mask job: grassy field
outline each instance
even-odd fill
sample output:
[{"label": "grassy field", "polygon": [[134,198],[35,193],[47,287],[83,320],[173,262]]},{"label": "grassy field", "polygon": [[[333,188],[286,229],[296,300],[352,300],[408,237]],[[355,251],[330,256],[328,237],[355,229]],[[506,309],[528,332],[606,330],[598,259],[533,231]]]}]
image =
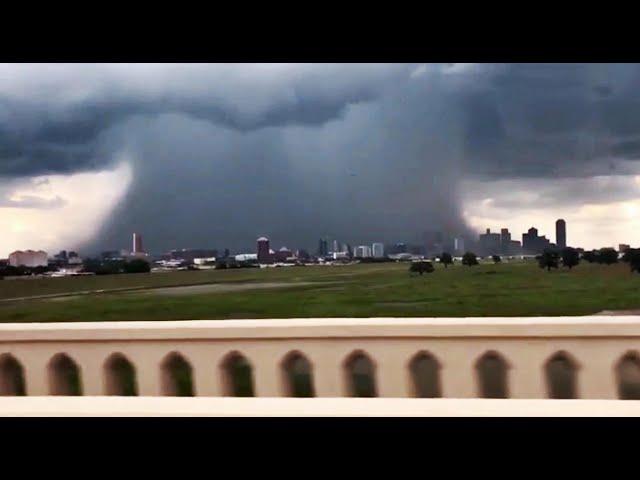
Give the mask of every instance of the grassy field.
[{"label": "grassy field", "polygon": [[[259,318],[316,317],[431,316],[503,316],[582,315],[608,310],[640,308],[640,275],[630,273],[627,264],[609,266],[582,264],[572,270],[542,271],[535,263],[487,264],[474,267],[454,266],[447,269],[437,264],[435,272],[421,277],[408,274],[408,264],[388,263],[325,267],[317,266],[265,269],[216,270],[89,277],[75,277],[31,280],[0,280],[0,321],[6,322]],[[102,293],[90,293],[42,299],[12,299],[37,295],[70,294],[104,289]],[[174,285],[213,285],[194,289],[167,289]],[[138,290],[109,292],[123,287]]]}]

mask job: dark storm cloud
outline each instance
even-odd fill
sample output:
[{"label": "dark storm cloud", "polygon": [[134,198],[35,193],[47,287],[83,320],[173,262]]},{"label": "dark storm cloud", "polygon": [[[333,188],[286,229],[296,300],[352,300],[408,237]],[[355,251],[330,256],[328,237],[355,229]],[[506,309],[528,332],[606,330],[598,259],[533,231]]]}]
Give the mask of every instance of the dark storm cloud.
[{"label": "dark storm cloud", "polygon": [[[575,177],[624,172],[638,167],[625,164],[637,155],[626,156],[627,138],[640,132],[640,68],[636,65],[507,65],[493,69],[471,88],[472,93],[463,98],[463,109],[467,116],[466,148],[465,155],[470,173],[485,176],[512,177]],[[494,142],[477,140],[484,135]]]},{"label": "dark storm cloud", "polygon": [[624,141],[614,144],[612,151],[615,155],[625,158],[635,160],[640,158],[640,139],[633,139]]},{"label": "dark storm cloud", "polygon": [[[148,91],[144,85],[135,84],[130,88],[126,71],[114,73],[105,88],[93,90],[85,99],[55,98],[55,85],[49,85],[53,98],[44,97],[39,100],[13,95],[10,88],[0,86],[0,175],[8,176],[50,173],[64,173],[103,166],[112,159],[97,152],[96,142],[102,133],[131,117],[139,115],[151,117],[163,114],[177,113],[241,131],[249,131],[261,128],[294,125],[320,125],[342,116],[347,106],[375,99],[386,85],[401,74],[406,77],[407,66],[345,67],[335,75],[337,66],[320,68],[315,71],[300,67],[288,78],[285,71],[280,78],[268,79],[269,85],[262,87],[259,75],[242,90],[242,84],[234,86],[233,78],[224,78],[225,86],[220,88],[217,77],[208,78],[209,70],[215,71],[216,66],[191,72],[201,80],[190,78],[188,70],[163,82],[163,70],[158,71],[158,77],[150,77]],[[75,71],[81,79],[67,88],[91,89],[93,78],[83,79],[81,66],[70,67],[72,76]],[[254,96],[258,107],[250,104]]]},{"label": "dark storm cloud", "polygon": [[[458,233],[467,230],[460,216],[455,184],[458,148],[447,140],[456,131],[449,131],[448,104],[443,98],[423,103],[424,85],[415,84],[375,102],[350,107],[343,118],[332,121],[319,128],[301,126],[240,132],[210,125],[177,115],[166,115],[145,127],[139,118],[124,127],[136,172],[129,194],[98,237],[103,244],[113,245],[126,240],[133,228],[147,233],[149,247],[155,250],[167,248],[166,238],[181,246],[215,245],[220,248],[253,249],[256,236],[266,234],[276,246],[314,248],[321,234],[353,244],[376,241],[420,241],[424,229],[436,228]],[[406,105],[418,102],[419,107],[406,112]],[[188,165],[179,161],[188,157]]]},{"label": "dark storm cloud", "polygon": [[320,235],[329,235],[348,242],[418,240],[422,231],[432,228],[460,232],[467,230],[460,216],[460,180],[469,177],[497,179],[552,179],[637,174],[640,145],[640,70],[636,65],[466,65],[462,66],[328,65],[279,67],[249,66],[8,66],[0,79],[0,176],[7,178],[108,168],[123,150],[130,154],[134,176],[129,193],[96,238],[95,248],[124,245],[131,230],[143,231],[150,248],[250,245],[257,234],[269,234],[277,244],[312,246]]}]

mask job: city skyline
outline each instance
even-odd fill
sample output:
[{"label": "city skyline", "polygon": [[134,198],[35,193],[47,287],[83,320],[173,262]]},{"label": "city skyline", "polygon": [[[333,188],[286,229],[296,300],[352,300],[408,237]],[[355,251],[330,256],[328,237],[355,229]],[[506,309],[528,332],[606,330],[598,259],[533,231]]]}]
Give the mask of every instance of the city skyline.
[{"label": "city skyline", "polygon": [[[358,242],[354,244],[341,242],[339,239],[328,236],[320,237],[315,256],[326,257],[336,253],[378,258],[386,256],[388,252],[405,253],[410,249],[416,254],[427,256],[436,256],[445,252],[457,255],[470,251],[482,255],[498,254],[505,255],[527,255],[540,253],[547,248],[564,248],[568,246],[584,250],[594,250],[579,245],[567,243],[567,222],[563,219],[558,219],[554,222],[555,228],[555,237],[549,237],[534,226],[521,234],[522,241],[512,239],[513,232],[507,227],[500,228],[500,233],[493,232],[488,228],[478,234],[477,239],[435,230],[423,231],[423,242],[412,243],[398,242]],[[104,257],[108,254],[118,256],[179,256],[181,252],[187,252],[191,256],[197,252],[205,256],[217,256],[222,249],[209,247],[205,248],[176,248],[166,251],[149,254],[142,248],[142,237],[140,233],[132,232],[132,249],[107,250],[83,256],[88,257]],[[261,234],[255,241],[257,259],[263,263],[271,263],[286,253],[285,258],[293,254],[294,250],[308,255],[308,247],[302,246],[291,249],[283,245],[275,252],[270,238]],[[252,249],[232,248],[224,247],[223,258],[230,254],[251,254]],[[629,244],[619,243],[612,248],[630,248]],[[66,249],[53,257],[66,256]],[[19,249],[11,253],[20,253]],[[70,254],[77,256],[72,250]],[[597,247],[605,248],[610,246]]]}]

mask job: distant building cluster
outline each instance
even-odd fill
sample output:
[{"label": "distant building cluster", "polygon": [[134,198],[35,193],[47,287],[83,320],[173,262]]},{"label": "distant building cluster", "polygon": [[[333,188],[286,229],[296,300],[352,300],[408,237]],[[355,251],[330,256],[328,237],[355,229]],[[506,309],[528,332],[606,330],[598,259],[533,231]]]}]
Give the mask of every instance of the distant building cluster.
[{"label": "distant building cluster", "polygon": [[[539,233],[538,229],[532,226],[527,232],[522,234],[522,242],[513,240],[508,228],[501,228],[499,233],[493,232],[488,228],[475,239],[467,236],[451,234],[436,230],[429,230],[423,233],[423,241],[419,243],[398,242],[386,245],[382,242],[352,246],[348,243],[341,243],[336,239],[320,238],[315,256],[303,249],[296,250],[283,246],[276,250],[272,249],[269,238],[261,236],[256,239],[256,251],[233,254],[226,247],[221,255],[216,249],[193,249],[189,248],[175,249],[161,255],[152,256],[144,249],[142,236],[138,233],[132,233],[132,251],[124,249],[103,251],[99,259],[86,259],[106,266],[141,258],[152,264],[152,271],[180,269],[193,269],[297,265],[309,263],[331,264],[358,261],[374,262],[378,261],[409,260],[440,257],[444,251],[459,258],[468,250],[482,256],[497,255],[517,256],[536,255],[549,248],[561,249],[567,247],[567,228],[565,219],[558,219],[555,223],[555,243]],[[54,276],[83,273],[84,263],[78,252],[62,250],[51,258],[42,250],[13,251],[7,260],[0,260],[0,265],[31,268],[48,267],[48,274]],[[618,251],[621,255],[631,247],[627,244],[618,244]]]},{"label": "distant building cluster", "polygon": [[566,222],[562,219],[558,219],[555,224],[556,242],[554,243],[544,235],[539,235],[538,229],[534,227],[529,228],[527,232],[522,235],[522,243],[511,239],[511,234],[507,228],[502,228],[500,233],[493,233],[487,228],[485,233],[479,235],[479,250],[481,254],[488,255],[533,255],[541,253],[546,249],[561,249],[567,246]]}]

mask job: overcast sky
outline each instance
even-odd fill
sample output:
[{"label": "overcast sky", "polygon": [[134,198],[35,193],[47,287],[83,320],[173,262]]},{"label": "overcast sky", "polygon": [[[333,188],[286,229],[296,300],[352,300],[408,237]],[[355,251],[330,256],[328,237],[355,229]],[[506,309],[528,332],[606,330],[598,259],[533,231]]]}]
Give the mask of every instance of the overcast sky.
[{"label": "overcast sky", "polygon": [[5,229],[0,238],[0,257],[15,249],[76,249],[85,254],[130,246],[132,231],[141,232],[146,247],[155,252],[176,248],[252,249],[257,235],[269,235],[275,247],[314,248],[320,235],[355,244],[374,242],[419,242],[423,231],[433,229],[459,234],[509,227],[516,239],[532,225],[554,240],[553,222],[562,216],[567,222],[569,244],[590,248],[640,242],[640,69],[639,65],[441,64],[341,65],[73,64],[1,64],[0,69],[0,213]]}]

